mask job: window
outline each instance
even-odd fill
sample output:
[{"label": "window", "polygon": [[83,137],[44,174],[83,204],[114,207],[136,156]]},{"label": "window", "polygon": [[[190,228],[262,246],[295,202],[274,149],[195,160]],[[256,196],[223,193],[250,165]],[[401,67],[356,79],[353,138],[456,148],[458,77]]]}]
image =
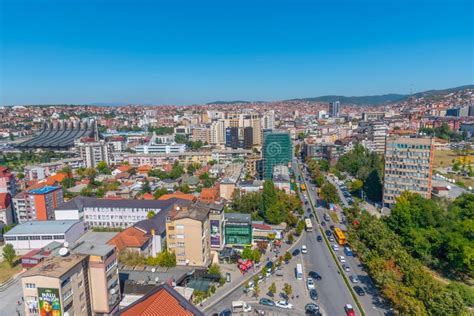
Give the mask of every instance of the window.
[{"label": "window", "polygon": [[30,236],[29,239],[32,240],[41,240],[41,236]]},{"label": "window", "polygon": [[184,229],[184,225],[176,225],[176,229],[182,229],[180,230]]},{"label": "window", "polygon": [[69,298],[73,295],[73,293],[72,289],[69,289],[69,290],[65,292],[63,296],[63,300],[67,300]]},{"label": "window", "polygon": [[27,283],[25,284],[26,288],[28,288],[32,289],[36,288],[36,284],[32,283]]},{"label": "window", "polygon": [[52,240],[53,239],[51,235],[47,235],[49,236],[42,236],[41,239],[44,240]]},{"label": "window", "polygon": [[7,241],[11,241],[16,240],[16,237],[13,237],[5,236],[5,240]]},{"label": "window", "polygon": [[63,287],[70,283],[71,279],[70,281],[70,277],[67,277],[66,279],[61,282],[61,287]]},{"label": "window", "polygon": [[185,239],[184,234],[177,234],[176,237],[178,239],[184,239],[184,237]]},{"label": "window", "polygon": [[28,240],[29,239],[28,236],[18,236],[18,240]]},{"label": "window", "polygon": [[55,235],[53,236],[54,240],[63,240],[65,238],[64,235]]}]

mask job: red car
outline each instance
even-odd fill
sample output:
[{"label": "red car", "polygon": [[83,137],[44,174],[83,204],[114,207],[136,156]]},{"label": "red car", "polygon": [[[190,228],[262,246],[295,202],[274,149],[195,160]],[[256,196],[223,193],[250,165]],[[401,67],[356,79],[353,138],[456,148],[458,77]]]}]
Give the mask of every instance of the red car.
[{"label": "red car", "polygon": [[344,307],[345,311],[347,316],[355,316],[355,312],[351,304],[346,304]]}]

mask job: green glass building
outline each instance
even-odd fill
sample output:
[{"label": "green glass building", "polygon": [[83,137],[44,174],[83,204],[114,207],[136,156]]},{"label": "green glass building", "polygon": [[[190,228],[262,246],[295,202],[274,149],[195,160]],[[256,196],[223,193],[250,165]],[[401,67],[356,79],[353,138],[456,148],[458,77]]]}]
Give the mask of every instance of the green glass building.
[{"label": "green glass building", "polygon": [[250,214],[232,213],[224,213],[224,227],[225,245],[250,245],[252,242],[252,222]]},{"label": "green glass building", "polygon": [[274,166],[279,165],[288,165],[292,158],[293,151],[290,136],[288,132],[268,132],[264,133],[263,156],[263,164],[264,169],[263,178],[266,179],[272,179],[273,175],[273,170]]}]

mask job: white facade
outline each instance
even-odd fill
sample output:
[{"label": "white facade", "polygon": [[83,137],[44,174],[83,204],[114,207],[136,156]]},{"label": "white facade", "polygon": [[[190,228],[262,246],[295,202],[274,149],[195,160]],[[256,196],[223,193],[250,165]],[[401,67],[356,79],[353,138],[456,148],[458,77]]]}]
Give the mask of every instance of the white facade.
[{"label": "white facade", "polygon": [[132,226],[139,221],[147,219],[148,211],[154,211],[156,215],[157,213],[162,210],[154,208],[124,208],[102,207],[84,207],[84,220],[86,224],[90,227],[115,227],[126,228]]},{"label": "white facade", "polygon": [[82,210],[76,209],[78,210],[66,210],[56,209],[54,212],[55,216],[55,220],[83,220],[84,216]]},{"label": "white facade", "polygon": [[158,154],[163,153],[161,154],[180,153],[184,153],[186,149],[186,145],[184,144],[178,144],[175,143],[171,144],[156,144],[140,145],[135,147],[134,149],[136,153],[151,154]]},{"label": "white facade", "polygon": [[103,161],[109,164],[110,162],[113,147],[109,144],[102,140],[95,142],[77,142],[75,145],[77,148],[82,159],[84,160],[86,167],[91,168],[95,168],[99,162]]}]

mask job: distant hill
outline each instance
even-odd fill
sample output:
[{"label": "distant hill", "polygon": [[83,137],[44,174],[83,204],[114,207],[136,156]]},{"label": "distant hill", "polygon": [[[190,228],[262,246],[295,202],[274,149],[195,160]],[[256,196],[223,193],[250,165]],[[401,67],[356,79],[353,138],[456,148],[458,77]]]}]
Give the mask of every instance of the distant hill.
[{"label": "distant hill", "polygon": [[[307,98],[302,98],[287,100],[285,101],[298,101],[321,102],[330,102],[339,101],[344,104],[369,105],[379,105],[392,103],[402,101],[410,97],[410,95],[398,94],[386,94],[384,95],[362,96],[352,96],[348,97],[344,96],[332,95],[323,96]],[[469,89],[474,89],[474,85],[467,85],[447,89],[439,90],[431,90],[420,92],[413,94],[413,96],[418,97],[422,97],[446,94],[462,90]]]},{"label": "distant hill", "polygon": [[219,105],[226,104],[230,104],[247,103],[252,103],[249,101],[238,100],[235,100],[231,101],[216,101],[207,103],[207,105],[215,104]]}]

